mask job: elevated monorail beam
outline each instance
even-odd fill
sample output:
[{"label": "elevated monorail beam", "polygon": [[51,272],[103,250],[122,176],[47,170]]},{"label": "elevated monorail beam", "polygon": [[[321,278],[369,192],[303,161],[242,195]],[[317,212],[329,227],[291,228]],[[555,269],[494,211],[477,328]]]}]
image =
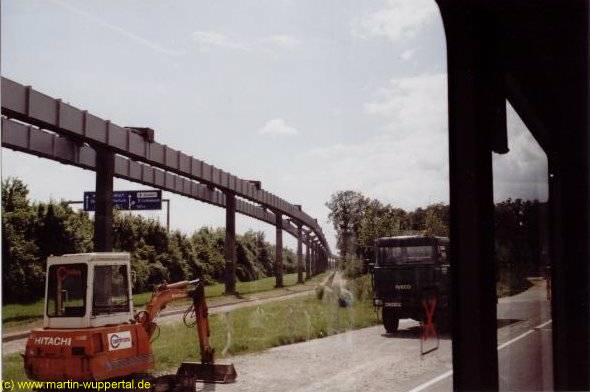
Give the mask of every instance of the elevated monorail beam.
[{"label": "elevated monorail beam", "polygon": [[143,162],[154,168],[159,168],[171,174],[175,174],[213,187],[225,192],[231,192],[241,198],[246,199],[297,220],[312,230],[325,248],[330,249],[317,221],[304,212],[297,206],[289,203],[283,199],[264,190],[247,180],[242,179],[177,150],[153,141],[153,136],[146,132],[142,133],[134,129],[122,127],[66,103],[6,78],[1,78],[2,114],[8,117],[43,128],[96,147],[106,148],[133,161]]},{"label": "elevated monorail beam", "polygon": [[[41,129],[2,117],[2,146],[14,150],[31,154],[81,168],[96,171],[96,151],[89,146]],[[220,207],[226,208],[226,196],[222,191],[211,189],[206,185],[151,166],[116,155],[114,175],[120,178],[165,190],[203,202]],[[240,199],[236,199],[236,212],[275,225],[275,215],[261,207]],[[283,229],[293,236],[297,238],[298,230],[289,220],[283,219]]]}]

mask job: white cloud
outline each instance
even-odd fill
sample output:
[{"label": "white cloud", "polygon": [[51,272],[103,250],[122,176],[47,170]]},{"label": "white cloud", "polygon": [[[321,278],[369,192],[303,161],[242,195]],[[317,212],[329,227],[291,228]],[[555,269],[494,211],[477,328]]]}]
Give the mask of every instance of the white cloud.
[{"label": "white cloud", "polygon": [[257,40],[250,40],[224,34],[219,32],[211,31],[196,31],[191,35],[201,51],[208,51],[214,48],[222,48],[243,51],[245,52],[258,51],[266,53],[273,53],[273,49],[291,49],[301,45],[302,41],[290,35],[270,35]]},{"label": "white cloud", "polygon": [[548,165],[547,156],[512,107],[507,105],[507,124],[509,152],[503,155],[493,154],[494,192],[494,200],[498,202],[509,198],[537,199],[546,202],[548,195],[548,185],[547,181],[548,171]]},{"label": "white cloud", "polygon": [[[315,170],[311,172],[303,168],[295,174],[290,175],[287,179],[304,189],[314,189],[320,194],[330,194],[338,190],[349,189],[358,190],[369,196],[405,209],[411,209],[437,202],[448,202],[448,131],[447,108],[447,83],[445,74],[427,74],[419,76],[391,79],[386,85],[375,92],[373,98],[363,105],[366,115],[382,119],[379,134],[354,144],[338,143],[328,146],[315,148],[305,154],[305,160],[314,162]],[[513,110],[508,110],[508,133],[511,152],[506,155],[494,155],[494,185],[496,202],[511,197],[546,199],[547,158]]]},{"label": "white cloud", "polygon": [[281,136],[293,136],[298,134],[299,132],[297,129],[287,124],[284,119],[280,118],[276,118],[268,121],[257,132],[262,135]]},{"label": "white cloud", "polygon": [[400,56],[401,59],[405,61],[409,60],[413,58],[415,54],[415,49],[409,49],[404,51],[403,51]]},{"label": "white cloud", "polygon": [[186,54],[186,50],[175,50],[164,47],[141,36],[127,30],[119,26],[110,23],[96,16],[95,15],[73,6],[66,2],[59,0],[50,0],[55,4],[65,9],[99,25],[100,26],[127,38],[136,43],[149,48],[161,54],[172,56],[178,56]]},{"label": "white cloud", "polygon": [[223,34],[217,32],[209,31],[195,31],[193,34],[193,38],[198,45],[201,50],[205,51],[209,50],[213,47],[218,47],[248,51],[252,49],[249,45],[236,39],[231,38]]},{"label": "white cloud", "polygon": [[301,45],[303,43],[298,39],[289,35],[271,35],[261,40],[262,43],[273,45],[279,47],[288,48],[288,49],[296,47]]},{"label": "white cloud", "polygon": [[398,138],[408,135],[429,134],[447,127],[446,116],[447,103],[446,84],[446,74],[427,74],[419,76],[391,79],[387,85],[376,92],[373,100],[364,104],[365,113],[384,117],[387,121],[386,128],[395,133]]},{"label": "white cloud", "polygon": [[312,173],[302,171],[297,179],[299,184],[313,183],[313,187],[321,194],[330,194],[335,191],[345,189],[356,189],[367,195],[406,209],[411,209],[439,201],[448,202],[448,157],[446,77],[442,73],[389,80],[388,84],[374,93],[374,97],[364,105],[365,114],[382,119],[379,134],[356,144],[337,143],[331,146],[315,148],[307,153],[308,160],[314,160],[317,170]]},{"label": "white cloud", "polygon": [[362,38],[368,38],[374,36],[380,36],[388,38],[391,42],[397,42],[414,37],[424,26],[428,25],[437,13],[437,6],[433,0],[388,0],[382,8],[369,13],[360,18],[353,21],[352,30],[352,35]]}]

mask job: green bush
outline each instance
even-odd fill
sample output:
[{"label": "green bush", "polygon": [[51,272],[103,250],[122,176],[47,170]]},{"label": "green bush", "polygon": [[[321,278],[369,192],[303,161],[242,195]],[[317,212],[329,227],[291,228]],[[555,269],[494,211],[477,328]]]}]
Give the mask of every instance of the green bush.
[{"label": "green bush", "polygon": [[373,298],[373,294],[372,287],[371,278],[368,274],[355,279],[349,280],[346,285],[349,290],[353,293],[354,297],[357,301],[370,300]]},{"label": "green bush", "polygon": [[[8,178],[2,181],[2,227],[3,303],[33,302],[43,297],[46,262],[48,256],[92,251],[93,222],[87,212],[77,212],[63,202],[34,203],[29,200],[27,186],[17,178]],[[223,281],[225,264],[224,251],[225,229],[204,227],[189,236],[177,231],[169,233],[158,221],[129,213],[114,211],[113,232],[113,247],[115,251],[130,252],[134,281],[134,292],[151,291],[153,285],[163,282],[200,278],[207,284]],[[237,264],[235,273],[240,281],[251,281],[274,275],[274,246],[267,242],[263,233],[250,231],[236,237]],[[289,249],[283,249],[284,270],[286,274],[296,271],[296,255]]]},{"label": "green bush", "polygon": [[363,260],[355,258],[350,258],[345,260],[343,268],[343,273],[346,278],[350,279],[355,278],[361,276],[366,273],[366,268],[365,263]]}]

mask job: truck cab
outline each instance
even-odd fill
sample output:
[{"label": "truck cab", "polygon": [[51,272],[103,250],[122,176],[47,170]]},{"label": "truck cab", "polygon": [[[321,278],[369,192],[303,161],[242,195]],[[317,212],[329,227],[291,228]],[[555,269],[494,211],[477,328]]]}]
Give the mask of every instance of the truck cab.
[{"label": "truck cab", "polygon": [[423,301],[435,299],[436,303],[434,315],[435,319],[442,321],[448,318],[450,266],[448,256],[449,239],[444,237],[416,235],[411,236],[384,237],[376,240],[374,249],[375,259],[372,269],[373,301],[374,306],[382,308],[382,316],[385,329],[390,333],[397,331],[400,319],[409,318],[419,321],[423,321],[425,316]]}]

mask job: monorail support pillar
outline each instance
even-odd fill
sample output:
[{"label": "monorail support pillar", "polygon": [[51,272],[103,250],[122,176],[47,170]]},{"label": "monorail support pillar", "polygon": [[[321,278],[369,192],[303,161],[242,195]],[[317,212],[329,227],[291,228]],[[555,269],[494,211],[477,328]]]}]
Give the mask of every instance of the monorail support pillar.
[{"label": "monorail support pillar", "polygon": [[114,159],[115,155],[111,150],[100,148],[95,148],[96,154],[96,206],[94,224],[94,251],[99,252],[111,252],[113,248],[113,189],[114,167]]},{"label": "monorail support pillar", "polygon": [[303,264],[303,254],[302,250],[303,246],[302,245],[303,238],[302,228],[301,224],[298,224],[297,229],[297,269],[298,277],[297,282],[300,283],[304,283],[303,275],[303,271],[304,267]]},{"label": "monorail support pillar", "polygon": [[226,204],[226,227],[224,247],[225,265],[225,294],[236,294],[236,275],[235,271],[236,257],[236,238],[235,225],[236,203],[236,196],[231,192],[225,192]]},{"label": "monorail support pillar", "polygon": [[277,211],[274,211],[276,218],[275,226],[276,230],[275,261],[275,277],[276,281],[275,288],[281,288],[284,286],[283,281],[283,240],[282,236],[283,228],[283,218],[281,213]]},{"label": "monorail support pillar", "polygon": [[317,273],[317,246],[315,242],[312,242],[311,264],[311,272],[312,276],[315,276]]},{"label": "monorail support pillar", "polygon": [[311,243],[309,237],[307,237],[306,240],[306,246],[305,267],[305,279],[308,280],[311,278]]}]

